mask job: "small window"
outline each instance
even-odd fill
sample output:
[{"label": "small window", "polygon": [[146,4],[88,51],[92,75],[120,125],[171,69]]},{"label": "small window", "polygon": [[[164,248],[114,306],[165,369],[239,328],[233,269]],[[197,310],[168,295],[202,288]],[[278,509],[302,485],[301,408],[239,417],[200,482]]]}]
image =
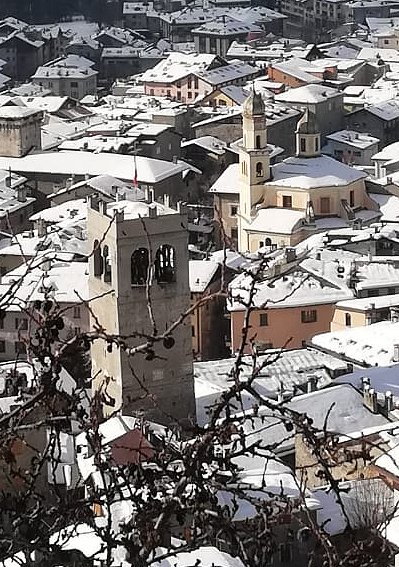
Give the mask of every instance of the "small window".
[{"label": "small window", "polygon": [[263,175],[263,164],[261,162],[257,162],[256,165],[256,177],[262,177]]},{"label": "small window", "polygon": [[238,228],[236,227],[232,227],[231,230],[231,239],[237,241],[238,239]]},{"label": "small window", "polygon": [[192,99],[192,92],[190,91],[187,92],[187,97],[188,99]]},{"label": "small window", "polygon": [[238,206],[234,205],[231,205],[230,210],[230,216],[235,217],[237,214],[238,210]]},{"label": "small window", "polygon": [[261,313],[259,316],[259,324],[261,327],[268,326],[268,314],[266,313]]},{"label": "small window", "polygon": [[5,341],[3,340],[1,340],[0,343],[0,353],[5,353],[6,351],[5,345]]},{"label": "small window", "polygon": [[350,207],[354,207],[355,205],[355,195],[354,190],[351,190],[350,193],[349,198],[350,196]]},{"label": "small window", "polygon": [[81,328],[76,326],[75,328],[74,326],[74,334],[76,335],[80,335],[81,331]]},{"label": "small window", "polygon": [[81,317],[80,306],[74,306],[73,311],[73,318],[79,318]]},{"label": "small window", "polygon": [[322,197],[320,200],[320,213],[323,214],[329,214],[330,212],[330,198],[328,197]]},{"label": "small window", "polygon": [[345,313],[345,324],[347,327],[351,327],[351,314],[347,313]]},{"label": "small window", "polygon": [[300,151],[302,152],[306,152],[306,140],[305,138],[301,138],[300,141]]},{"label": "small window", "polygon": [[267,248],[268,247],[272,246],[272,242],[270,238],[266,238],[264,242],[264,244]]},{"label": "small window", "polygon": [[150,96],[154,96],[154,89],[150,89]]},{"label": "small window", "polygon": [[315,152],[318,152],[319,150],[319,139],[317,138],[315,138]]},{"label": "small window", "polygon": [[195,337],[196,335],[195,328],[192,324],[191,329],[192,333],[192,337]]},{"label": "small window", "polygon": [[260,135],[257,135],[256,138],[256,149],[260,149],[261,148],[260,139],[261,141]]},{"label": "small window", "polygon": [[284,195],[282,199],[283,201],[283,208],[292,208],[292,197],[288,195]]},{"label": "small window", "polygon": [[304,311],[301,311],[301,322],[304,323],[313,323],[317,322],[317,311],[315,310],[308,310]]}]

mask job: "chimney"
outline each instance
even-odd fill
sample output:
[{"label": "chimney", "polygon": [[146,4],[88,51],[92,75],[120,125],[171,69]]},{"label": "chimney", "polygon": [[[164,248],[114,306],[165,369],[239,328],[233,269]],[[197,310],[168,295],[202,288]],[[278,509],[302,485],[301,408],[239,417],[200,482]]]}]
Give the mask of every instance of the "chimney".
[{"label": "chimney", "polygon": [[36,222],[36,227],[38,235],[38,237],[44,237],[47,233],[46,225],[43,219],[41,218],[39,218]]},{"label": "chimney", "polygon": [[177,164],[178,160],[178,158],[175,154],[172,159],[172,162],[175,164]]},{"label": "chimney", "polygon": [[150,219],[154,219],[157,218],[157,207],[155,203],[151,203],[148,209],[148,215]]},{"label": "chimney", "polygon": [[366,389],[366,387],[370,388],[370,378],[368,377],[362,377],[362,387],[363,393]]},{"label": "chimney", "polygon": [[188,211],[187,210],[187,205],[185,202],[179,201],[178,201],[177,205],[177,209],[178,213],[182,215],[186,215]]},{"label": "chimney", "polygon": [[285,251],[285,258],[287,263],[290,263],[296,260],[296,250],[293,248],[286,248]]},{"label": "chimney", "polygon": [[309,375],[307,381],[307,393],[309,393],[314,392],[317,388],[317,377],[313,375]]},{"label": "chimney", "polygon": [[26,189],[24,186],[20,186],[18,187],[17,188],[17,200],[20,202],[26,202],[27,199],[26,194]]},{"label": "chimney", "polygon": [[153,202],[151,190],[147,187],[145,190],[145,201],[147,204],[151,204]]},{"label": "chimney", "polygon": [[391,391],[387,391],[385,392],[384,401],[384,409],[388,412],[392,411],[394,407],[393,399],[393,395]]},{"label": "chimney", "polygon": [[394,344],[393,361],[395,362],[399,362],[399,344]]},{"label": "chimney", "polygon": [[99,206],[100,212],[102,215],[107,216],[107,203],[105,201],[101,200],[99,202]]},{"label": "chimney", "polygon": [[373,412],[371,413],[378,413],[377,393],[374,388],[371,388],[368,393],[369,393],[369,403],[367,407]]}]

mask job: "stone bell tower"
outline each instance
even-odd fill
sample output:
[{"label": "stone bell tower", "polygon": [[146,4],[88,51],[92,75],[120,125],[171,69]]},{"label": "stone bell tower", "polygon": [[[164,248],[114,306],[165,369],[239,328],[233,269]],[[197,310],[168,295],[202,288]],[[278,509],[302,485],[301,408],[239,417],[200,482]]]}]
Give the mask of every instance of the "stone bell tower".
[{"label": "stone bell tower", "polygon": [[247,237],[244,229],[254,212],[254,207],[263,201],[264,189],[264,183],[270,179],[271,175],[269,154],[267,144],[267,132],[264,102],[260,94],[253,91],[243,103],[243,137],[239,155],[240,186],[239,237],[239,248],[241,252],[247,251]]},{"label": "stone bell tower", "polygon": [[[124,201],[106,204],[92,197],[88,213],[88,238],[91,249],[89,286],[93,315],[92,328],[99,323],[108,334],[119,337],[130,348],[145,344],[149,335],[160,335],[188,309],[190,302],[188,271],[188,234],[186,228],[187,218],[182,209],[178,212],[159,203]],[[118,410],[126,414],[144,414],[146,418],[169,424],[173,420],[195,419],[195,404],[191,341],[191,328],[189,317],[162,341],[153,343],[146,351],[127,356],[126,349],[104,339],[97,339],[92,343],[93,392],[100,392],[104,416],[110,415]]]}]

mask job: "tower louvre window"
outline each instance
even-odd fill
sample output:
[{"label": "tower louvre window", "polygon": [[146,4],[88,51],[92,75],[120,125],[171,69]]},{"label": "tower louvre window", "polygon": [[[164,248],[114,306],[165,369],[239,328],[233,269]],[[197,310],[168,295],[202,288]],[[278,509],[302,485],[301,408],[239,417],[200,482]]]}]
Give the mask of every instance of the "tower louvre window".
[{"label": "tower louvre window", "polygon": [[263,175],[263,164],[261,162],[257,162],[256,165],[256,177],[262,177]]},{"label": "tower louvre window", "polygon": [[260,149],[261,147],[260,139],[260,135],[257,135],[256,138],[256,149]]},{"label": "tower louvre window", "polygon": [[100,247],[99,242],[98,240],[95,240],[93,244],[93,251],[94,271],[94,275],[95,277],[99,277],[102,275],[103,271],[103,260]]},{"label": "tower louvre window", "polygon": [[155,256],[155,277],[158,283],[171,283],[176,281],[176,273],[175,254],[175,250],[173,246],[166,244],[162,244],[158,249]]},{"label": "tower louvre window", "polygon": [[149,253],[147,248],[139,248],[135,250],[131,256],[131,285],[145,285],[147,281],[148,276],[149,262]]}]

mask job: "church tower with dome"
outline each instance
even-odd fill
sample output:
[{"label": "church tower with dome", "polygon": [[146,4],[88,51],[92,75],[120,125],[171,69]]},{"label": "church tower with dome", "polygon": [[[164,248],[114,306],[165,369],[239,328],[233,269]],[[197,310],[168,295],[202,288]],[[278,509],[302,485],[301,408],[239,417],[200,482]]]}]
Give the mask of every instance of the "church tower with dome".
[{"label": "church tower with dome", "polygon": [[250,224],[252,216],[256,211],[255,206],[263,202],[264,190],[264,185],[271,177],[270,158],[267,143],[267,134],[265,106],[261,95],[253,90],[243,104],[243,137],[239,155],[239,188],[239,217],[238,221],[239,231],[239,250],[246,250],[246,243],[241,240],[245,237],[244,226]]}]

